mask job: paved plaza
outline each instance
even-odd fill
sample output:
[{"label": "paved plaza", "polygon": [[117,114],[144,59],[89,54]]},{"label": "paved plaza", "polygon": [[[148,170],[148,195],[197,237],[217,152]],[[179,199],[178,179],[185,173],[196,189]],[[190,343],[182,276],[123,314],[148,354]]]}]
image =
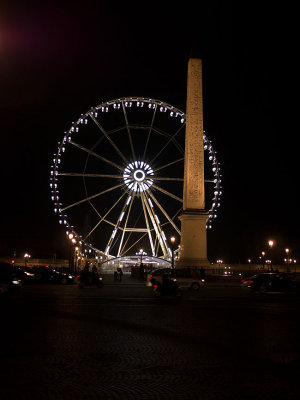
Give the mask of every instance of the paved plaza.
[{"label": "paved plaza", "polygon": [[1,319],[1,398],[6,400],[80,399],[134,400],[195,399],[297,399],[300,393],[298,384],[300,360],[299,330],[298,326],[300,298],[294,295],[252,295],[246,292],[235,282],[223,284],[211,282],[198,293],[185,292],[181,298],[155,298],[151,290],[144,283],[125,276],[122,283],[114,282],[111,276],[106,276],[103,288],[50,285],[24,285],[22,294],[0,299]]}]

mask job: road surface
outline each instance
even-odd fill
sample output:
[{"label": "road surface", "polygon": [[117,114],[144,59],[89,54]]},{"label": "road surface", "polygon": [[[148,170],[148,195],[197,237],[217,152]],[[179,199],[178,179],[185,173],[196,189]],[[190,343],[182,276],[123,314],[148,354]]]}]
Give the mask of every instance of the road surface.
[{"label": "road surface", "polygon": [[31,400],[54,399],[156,400],[221,399],[300,399],[299,383],[300,361],[299,296],[278,294],[249,294],[237,285],[228,286],[209,284],[198,293],[185,292],[182,298],[156,299],[151,290],[142,282],[133,281],[128,277],[121,283],[115,283],[107,276],[103,288],[51,285],[25,285],[21,295],[0,298],[1,322],[1,399]]}]

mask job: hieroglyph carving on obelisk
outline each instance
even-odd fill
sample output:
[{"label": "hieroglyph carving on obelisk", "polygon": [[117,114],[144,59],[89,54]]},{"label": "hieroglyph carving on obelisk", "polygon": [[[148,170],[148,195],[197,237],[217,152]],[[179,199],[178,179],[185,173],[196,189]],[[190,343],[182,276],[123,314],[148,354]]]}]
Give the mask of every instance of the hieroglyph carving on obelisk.
[{"label": "hieroglyph carving on obelisk", "polygon": [[203,128],[203,106],[202,83],[202,60],[197,58],[190,58],[188,68],[187,102],[186,113],[185,161],[184,180],[183,205],[183,210],[187,210],[191,209],[198,210],[205,210],[204,168]]}]

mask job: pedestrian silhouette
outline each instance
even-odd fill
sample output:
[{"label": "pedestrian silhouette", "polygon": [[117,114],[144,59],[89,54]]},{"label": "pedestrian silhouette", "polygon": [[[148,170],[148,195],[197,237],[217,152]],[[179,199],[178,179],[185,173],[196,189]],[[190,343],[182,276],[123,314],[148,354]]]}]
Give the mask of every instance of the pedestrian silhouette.
[{"label": "pedestrian silhouette", "polygon": [[122,277],[123,273],[122,269],[119,267],[118,266],[117,271],[119,281],[122,281]]}]

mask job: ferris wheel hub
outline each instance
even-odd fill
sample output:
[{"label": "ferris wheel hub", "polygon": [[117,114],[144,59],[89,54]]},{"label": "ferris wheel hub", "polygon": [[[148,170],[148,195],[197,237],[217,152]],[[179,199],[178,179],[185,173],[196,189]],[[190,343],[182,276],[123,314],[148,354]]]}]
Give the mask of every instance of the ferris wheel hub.
[{"label": "ferris wheel hub", "polygon": [[136,170],[133,175],[134,179],[138,182],[142,182],[145,178],[145,174],[143,170]]},{"label": "ferris wheel hub", "polygon": [[125,185],[131,190],[135,192],[141,192],[146,191],[150,188],[153,183],[153,179],[154,173],[153,169],[151,168],[149,164],[143,161],[134,161],[126,166],[124,170],[123,177]]}]

